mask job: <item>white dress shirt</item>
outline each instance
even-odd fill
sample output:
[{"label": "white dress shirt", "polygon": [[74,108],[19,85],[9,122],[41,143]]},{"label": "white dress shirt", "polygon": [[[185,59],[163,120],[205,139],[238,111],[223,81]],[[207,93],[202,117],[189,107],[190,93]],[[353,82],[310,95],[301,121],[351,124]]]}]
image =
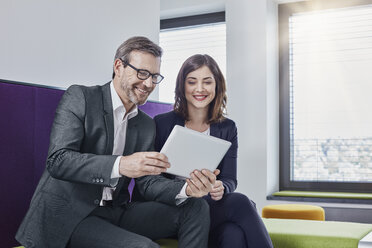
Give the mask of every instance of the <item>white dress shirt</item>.
[{"label": "white dress shirt", "polygon": [[[114,87],[113,82],[111,82],[110,87],[112,103],[113,110],[114,128],[114,142],[112,155],[119,155],[115,161],[112,171],[111,176],[111,183],[112,187],[104,187],[103,191],[102,200],[112,200],[112,196],[119,179],[121,176],[119,172],[119,164],[125,148],[126,135],[128,120],[134,117],[138,114],[138,107],[136,106],[126,115],[126,110],[121,100]],[[101,200],[101,205],[103,205],[102,202]]]},{"label": "white dress shirt", "polygon": [[[134,117],[138,114],[138,109],[137,105],[126,115],[126,110],[121,100],[114,87],[113,82],[111,82],[110,87],[112,103],[113,110],[114,128],[114,142],[112,155],[119,155],[115,161],[111,174],[111,178],[110,185],[113,187],[104,187],[102,197],[100,204],[102,207],[103,203],[103,200],[112,200],[113,193],[120,177],[119,168],[119,164],[125,148],[126,135],[128,120]],[[176,205],[180,204],[189,197],[186,194],[186,188],[187,184],[185,183],[179,194],[176,197]]]}]

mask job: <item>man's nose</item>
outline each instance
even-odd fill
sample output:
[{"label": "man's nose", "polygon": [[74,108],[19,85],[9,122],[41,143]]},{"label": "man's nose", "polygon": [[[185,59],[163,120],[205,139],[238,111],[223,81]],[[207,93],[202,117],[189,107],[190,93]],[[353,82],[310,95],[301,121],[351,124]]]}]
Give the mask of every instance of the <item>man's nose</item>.
[{"label": "man's nose", "polygon": [[153,85],[152,78],[150,75],[150,77],[143,81],[143,83],[144,83],[146,87],[151,88]]}]

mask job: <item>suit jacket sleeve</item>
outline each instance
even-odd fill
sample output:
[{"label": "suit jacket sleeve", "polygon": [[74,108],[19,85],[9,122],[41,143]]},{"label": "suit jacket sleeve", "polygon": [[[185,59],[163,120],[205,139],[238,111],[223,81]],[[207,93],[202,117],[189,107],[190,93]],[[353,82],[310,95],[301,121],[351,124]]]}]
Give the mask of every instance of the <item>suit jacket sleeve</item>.
[{"label": "suit jacket sleeve", "polygon": [[168,118],[169,119],[165,122],[158,118],[160,117],[159,116],[155,116],[154,119],[156,126],[155,148],[156,151],[160,152],[160,150],[161,150],[173,127],[174,126],[173,121]]},{"label": "suit jacket sleeve", "polygon": [[220,163],[218,167],[221,171],[217,178],[217,179],[222,181],[225,188],[225,193],[234,192],[237,186],[237,152],[238,146],[237,129],[235,123],[232,122],[233,125],[228,125],[230,126],[226,129],[227,133],[227,137],[221,137],[231,142],[232,144],[223,159]]},{"label": "suit jacket sleeve", "polygon": [[56,111],[51,133],[47,162],[47,168],[52,177],[62,180],[84,183],[98,184],[106,186],[109,186],[112,167],[117,156],[107,155],[99,155],[81,152],[85,135],[86,100],[83,92],[80,86],[71,86],[65,93],[62,98]]}]

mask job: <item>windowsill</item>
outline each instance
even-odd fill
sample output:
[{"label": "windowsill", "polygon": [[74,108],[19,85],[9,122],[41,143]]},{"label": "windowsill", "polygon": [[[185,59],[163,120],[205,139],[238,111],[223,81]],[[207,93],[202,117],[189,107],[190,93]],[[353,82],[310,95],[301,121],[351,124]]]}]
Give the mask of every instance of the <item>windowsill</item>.
[{"label": "windowsill", "polygon": [[313,202],[334,203],[340,203],[363,204],[372,204],[372,194],[367,194],[349,193],[327,192],[317,192],[295,191],[279,191],[281,192],[276,192],[272,195],[267,196],[267,200],[291,201],[302,202]]}]

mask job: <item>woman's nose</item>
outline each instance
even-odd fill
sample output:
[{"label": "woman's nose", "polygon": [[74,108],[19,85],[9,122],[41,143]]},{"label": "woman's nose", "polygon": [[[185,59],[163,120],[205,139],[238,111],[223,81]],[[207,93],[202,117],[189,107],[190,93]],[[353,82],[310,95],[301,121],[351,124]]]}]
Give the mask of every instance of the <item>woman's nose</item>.
[{"label": "woman's nose", "polygon": [[204,88],[202,83],[197,83],[197,87],[196,90],[199,91],[203,91]]}]

